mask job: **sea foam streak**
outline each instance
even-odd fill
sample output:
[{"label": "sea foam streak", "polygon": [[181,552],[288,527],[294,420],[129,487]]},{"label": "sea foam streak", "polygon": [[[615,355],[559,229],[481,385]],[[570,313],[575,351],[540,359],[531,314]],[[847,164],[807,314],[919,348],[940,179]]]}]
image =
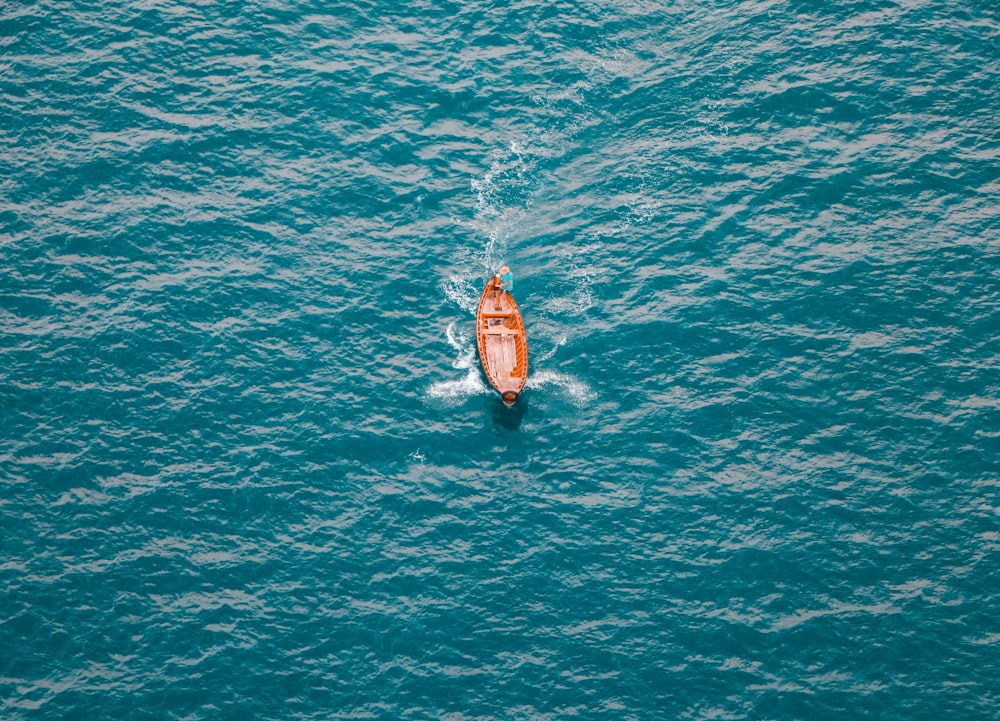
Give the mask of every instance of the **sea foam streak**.
[{"label": "sea foam streak", "polygon": [[447,298],[464,311],[472,314],[476,313],[479,296],[479,291],[475,288],[472,278],[456,276],[451,276],[444,286],[444,291]]},{"label": "sea foam streak", "polygon": [[525,388],[536,389],[551,385],[565,391],[574,404],[581,407],[594,401],[597,396],[596,392],[583,382],[573,376],[556,371],[544,370],[530,375]]},{"label": "sea foam streak", "polygon": [[452,364],[453,369],[467,370],[465,376],[460,379],[436,382],[432,384],[428,391],[429,396],[456,404],[467,398],[482,394],[488,390],[481,377],[476,360],[476,347],[468,341],[464,335],[455,331],[455,321],[447,327],[446,336],[449,344],[457,351],[457,355]]}]

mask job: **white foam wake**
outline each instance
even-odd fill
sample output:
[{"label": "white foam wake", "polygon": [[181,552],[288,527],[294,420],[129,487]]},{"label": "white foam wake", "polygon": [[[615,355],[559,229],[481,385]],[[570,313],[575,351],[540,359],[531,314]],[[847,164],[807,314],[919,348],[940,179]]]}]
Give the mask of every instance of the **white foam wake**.
[{"label": "white foam wake", "polygon": [[[471,315],[475,314],[479,298],[479,293],[473,284],[474,280],[470,277],[451,276],[443,287],[446,297],[452,302],[464,311]],[[449,334],[449,338],[453,337]]]},{"label": "white foam wake", "polygon": [[548,386],[554,386],[565,392],[572,402],[578,406],[583,406],[594,401],[597,396],[596,392],[583,382],[573,376],[556,371],[545,370],[529,375],[526,387],[532,389],[536,389]]},{"label": "white foam wake", "polygon": [[443,400],[452,404],[456,404],[467,398],[486,393],[488,389],[481,377],[476,360],[476,348],[465,335],[455,330],[456,323],[452,322],[447,328],[446,335],[449,344],[455,349],[457,354],[452,363],[453,368],[466,371],[464,376],[455,380],[440,381],[433,383],[428,390],[428,395],[433,398]]},{"label": "white foam wake", "polygon": [[527,176],[532,168],[524,150],[515,141],[505,150],[490,153],[491,167],[482,178],[471,181],[472,190],[476,193],[475,219],[471,225],[488,238],[483,252],[482,263],[487,273],[494,274],[501,264],[507,248],[507,242],[513,229],[526,215],[527,200],[526,195],[531,188]]}]

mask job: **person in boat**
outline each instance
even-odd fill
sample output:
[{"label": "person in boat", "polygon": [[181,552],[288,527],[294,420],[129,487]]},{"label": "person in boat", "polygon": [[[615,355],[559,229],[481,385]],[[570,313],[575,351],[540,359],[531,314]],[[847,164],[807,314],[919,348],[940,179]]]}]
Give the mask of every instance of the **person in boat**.
[{"label": "person in boat", "polygon": [[514,274],[510,272],[510,268],[504,265],[497,274],[497,292],[493,294],[493,303],[500,303],[500,294],[507,290],[508,294],[514,290]]},{"label": "person in boat", "polygon": [[499,269],[500,289],[511,293],[513,289],[513,276],[509,267],[505,265]]},{"label": "person in boat", "polygon": [[496,286],[497,290],[494,294],[494,302],[496,311],[500,309],[499,302],[500,294],[504,292],[512,292],[513,284],[513,275],[508,266],[504,265],[500,269],[496,277],[499,281]]}]

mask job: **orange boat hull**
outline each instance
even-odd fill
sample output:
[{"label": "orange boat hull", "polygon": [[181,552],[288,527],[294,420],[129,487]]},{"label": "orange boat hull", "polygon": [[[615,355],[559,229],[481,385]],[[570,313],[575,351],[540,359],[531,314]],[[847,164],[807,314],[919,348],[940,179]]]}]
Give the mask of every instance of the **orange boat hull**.
[{"label": "orange boat hull", "polygon": [[498,290],[499,278],[493,278],[487,283],[480,300],[477,315],[477,334],[479,354],[484,372],[491,385],[499,392],[505,405],[513,406],[527,381],[528,356],[525,330],[522,315],[513,297],[509,292]]}]

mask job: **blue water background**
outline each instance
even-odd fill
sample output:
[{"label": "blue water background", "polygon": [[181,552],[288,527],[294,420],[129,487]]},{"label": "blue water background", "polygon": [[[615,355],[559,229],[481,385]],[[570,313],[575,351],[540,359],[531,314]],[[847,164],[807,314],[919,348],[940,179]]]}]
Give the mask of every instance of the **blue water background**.
[{"label": "blue water background", "polygon": [[[0,13],[0,709],[6,721],[93,719],[773,719],[998,719],[1000,675],[1000,14],[994,2],[617,1],[599,2],[55,2],[8,2]],[[529,336],[531,375],[521,403],[509,412],[486,386],[475,359],[472,309],[484,281],[502,262],[512,266]]]}]

